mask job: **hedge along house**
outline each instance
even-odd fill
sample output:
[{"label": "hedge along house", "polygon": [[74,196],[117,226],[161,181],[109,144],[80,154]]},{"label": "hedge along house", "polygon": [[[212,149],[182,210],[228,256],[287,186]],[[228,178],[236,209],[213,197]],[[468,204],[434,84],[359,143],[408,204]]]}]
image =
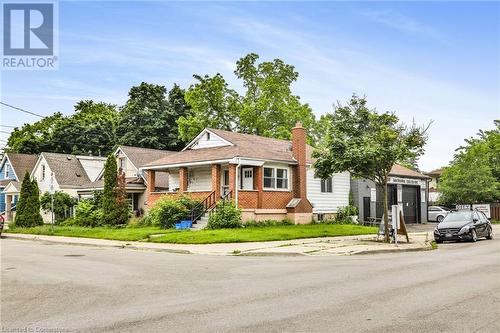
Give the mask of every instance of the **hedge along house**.
[{"label": "hedge along house", "polygon": [[[32,171],[31,177],[37,181],[41,195],[49,191],[52,182],[54,191],[62,191],[75,198],[78,198],[77,191],[81,188],[86,185],[97,177],[102,169],[106,159],[104,157],[73,155],[69,154],[51,153],[43,152],[39,157]],[[46,223],[51,221],[51,213],[46,214],[42,212],[42,217]]]},{"label": "hedge along house", "polygon": [[0,164],[0,213],[1,215],[5,214],[6,221],[13,221],[13,214],[19,195],[22,181],[27,170],[30,174],[36,162],[38,157],[37,155],[13,153],[6,153],[3,157]]},{"label": "hedge along house", "polygon": [[[389,211],[391,206],[397,204],[402,206],[406,223],[427,223],[428,182],[430,177],[418,172],[397,164],[394,164],[389,175],[388,190],[388,199]],[[381,219],[383,215],[383,190],[381,186],[376,186],[373,181],[365,179],[351,179],[351,187],[354,203],[359,209],[359,221],[367,221],[371,219]]]},{"label": "hedge along house", "polygon": [[[176,197],[180,194],[188,194],[192,197],[203,200],[206,211],[211,210],[216,202],[222,198],[231,198],[239,208],[243,209],[243,220],[290,219],[296,223],[309,223],[315,217],[320,219],[329,214],[334,215],[339,207],[348,205],[349,187],[349,173],[336,174],[327,180],[315,179],[312,164],[312,147],[306,144],[306,131],[299,122],[292,130],[292,140],[290,141],[213,129],[205,129],[181,151],[161,159],[145,165],[141,169],[147,172],[147,207],[153,206],[155,201],[164,196]],[[156,183],[160,173],[169,173],[168,188],[159,188]]]},{"label": "hedge along house", "polygon": [[[133,210],[138,215],[143,212],[146,199],[146,180],[143,171],[138,168],[143,165],[170,155],[176,152],[146,148],[123,146],[119,146],[114,153],[117,163],[118,170],[125,172],[125,188]],[[104,167],[102,167],[97,177],[96,181],[89,182],[77,191],[79,198],[87,198],[93,196],[94,191],[102,191],[104,187]],[[158,176],[157,185],[160,188],[168,188],[168,174],[163,174]]]}]

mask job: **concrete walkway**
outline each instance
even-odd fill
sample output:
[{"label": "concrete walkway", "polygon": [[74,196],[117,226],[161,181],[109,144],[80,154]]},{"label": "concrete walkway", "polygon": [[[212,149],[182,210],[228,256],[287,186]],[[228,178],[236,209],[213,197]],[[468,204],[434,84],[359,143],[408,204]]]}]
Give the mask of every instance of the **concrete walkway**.
[{"label": "concrete walkway", "polygon": [[270,255],[293,256],[305,255],[312,256],[345,255],[426,250],[431,249],[430,241],[433,239],[431,234],[424,232],[410,233],[410,243],[406,243],[404,237],[398,236],[398,246],[377,241],[377,237],[373,235],[313,238],[281,241],[234,243],[204,244],[176,244],[120,241],[86,238],[4,233],[2,237],[62,244],[86,246],[112,247],[151,251],[159,251],[184,254],[223,255],[244,255],[263,256]]}]

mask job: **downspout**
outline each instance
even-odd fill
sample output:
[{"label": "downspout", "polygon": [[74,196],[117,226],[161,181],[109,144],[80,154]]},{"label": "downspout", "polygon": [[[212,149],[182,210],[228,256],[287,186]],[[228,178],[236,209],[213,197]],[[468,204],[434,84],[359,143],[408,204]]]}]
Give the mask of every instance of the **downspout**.
[{"label": "downspout", "polygon": [[238,172],[241,166],[241,162],[239,157],[238,159],[238,163],[236,167],[235,178],[235,203],[236,209],[238,206],[238,191],[239,187],[238,180]]}]

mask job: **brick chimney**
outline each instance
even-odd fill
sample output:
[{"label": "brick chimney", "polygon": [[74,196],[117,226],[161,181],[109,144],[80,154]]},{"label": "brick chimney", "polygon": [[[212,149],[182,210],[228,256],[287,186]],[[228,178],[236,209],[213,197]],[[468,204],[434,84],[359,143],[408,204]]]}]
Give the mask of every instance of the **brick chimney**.
[{"label": "brick chimney", "polygon": [[294,175],[294,197],[297,198],[306,199],[307,194],[306,193],[306,130],[302,126],[301,122],[297,122],[295,126],[292,130],[292,151],[293,157],[297,160],[298,164],[295,170]]}]

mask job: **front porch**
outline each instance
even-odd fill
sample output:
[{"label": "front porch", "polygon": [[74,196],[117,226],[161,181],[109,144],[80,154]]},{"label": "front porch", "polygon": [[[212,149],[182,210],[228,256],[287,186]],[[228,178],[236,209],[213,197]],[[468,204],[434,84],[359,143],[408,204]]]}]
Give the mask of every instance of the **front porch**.
[{"label": "front porch", "polygon": [[[281,220],[287,217],[287,205],[294,197],[291,175],[293,166],[285,165],[264,165],[264,162],[256,161],[245,161],[237,164],[233,163],[215,163],[200,165],[147,170],[147,206],[151,207],[155,201],[164,196],[178,197],[183,194],[198,199],[202,200],[210,196],[219,200],[229,195],[237,206],[243,210],[243,221],[272,219]],[[156,180],[163,173],[168,173],[168,189],[156,187]]]}]

